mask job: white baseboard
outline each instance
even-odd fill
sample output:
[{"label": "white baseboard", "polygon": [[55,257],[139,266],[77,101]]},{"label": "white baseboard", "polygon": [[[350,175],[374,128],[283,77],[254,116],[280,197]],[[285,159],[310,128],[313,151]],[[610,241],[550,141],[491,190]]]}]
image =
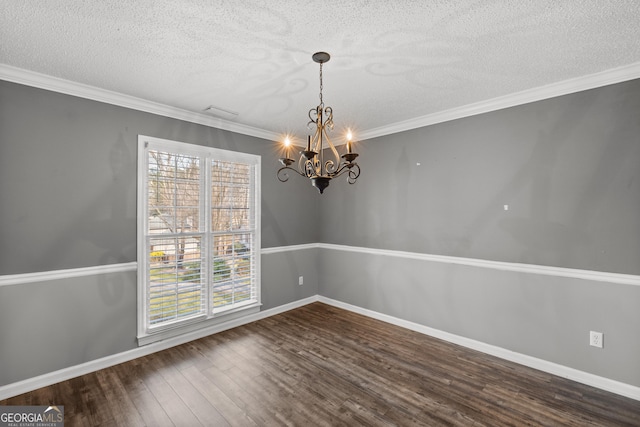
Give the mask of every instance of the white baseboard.
[{"label": "white baseboard", "polygon": [[272,316],[318,301],[318,295],[307,298],[226,322],[176,337],[153,343],[123,352],[59,370],[0,387],[0,400],[6,399],[21,394],[106,368],[144,356],[195,340],[207,336]]},{"label": "white baseboard", "polygon": [[592,374],[540,359],[515,352],[499,347],[456,335],[412,322],[346,303],[321,296],[319,296],[318,301],[332,306],[350,311],[408,329],[487,354],[561,377],[565,378],[600,389],[640,401],[640,387],[638,387]]},{"label": "white baseboard", "polygon": [[0,387],[0,400],[15,396],[102,369],[176,346],[213,334],[282,313],[317,301],[424,334],[526,366],[636,400],[640,401],[640,387],[634,386],[515,352],[502,348],[435,329],[419,324],[325,297],[318,295],[310,297],[217,325],[185,335],[169,339],[49,373]]}]

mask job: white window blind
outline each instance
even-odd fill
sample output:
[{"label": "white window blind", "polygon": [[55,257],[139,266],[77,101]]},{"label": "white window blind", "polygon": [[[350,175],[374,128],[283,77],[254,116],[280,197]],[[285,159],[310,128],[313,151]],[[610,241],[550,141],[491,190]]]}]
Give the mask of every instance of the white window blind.
[{"label": "white window blind", "polygon": [[260,303],[259,280],[259,175],[260,157],[252,155],[140,136],[139,141],[139,231],[141,247],[139,254],[140,271],[139,298],[143,303],[139,310],[139,337],[188,324],[210,321],[216,317],[248,307],[254,307]]}]

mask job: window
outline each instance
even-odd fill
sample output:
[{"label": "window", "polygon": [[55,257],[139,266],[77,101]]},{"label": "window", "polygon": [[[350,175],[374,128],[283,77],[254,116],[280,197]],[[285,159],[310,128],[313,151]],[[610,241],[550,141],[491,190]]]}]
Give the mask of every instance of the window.
[{"label": "window", "polygon": [[228,319],[230,315],[247,310],[257,311],[260,304],[259,269],[260,242],[259,221],[259,190],[260,156],[140,136],[138,168],[138,235],[139,239],[138,260],[138,337],[141,345],[215,323],[221,318]]}]

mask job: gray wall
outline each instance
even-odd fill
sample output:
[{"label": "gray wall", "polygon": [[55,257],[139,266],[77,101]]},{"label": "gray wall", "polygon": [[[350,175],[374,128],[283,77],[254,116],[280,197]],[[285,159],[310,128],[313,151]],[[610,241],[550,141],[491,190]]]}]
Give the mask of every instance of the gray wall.
[{"label": "gray wall", "polygon": [[[263,155],[262,244],[263,248],[317,242],[622,273],[640,274],[640,81],[633,81],[370,140],[359,145],[363,175],[354,186],[335,181],[321,197],[304,179],[281,184],[275,179],[277,149],[267,141],[83,99],[0,81],[0,275],[55,270],[136,261],[136,146],[140,134]],[[536,275],[324,249],[303,250],[262,256],[263,310],[318,294],[640,387],[640,287]],[[0,386],[136,347],[136,274],[129,272],[0,287]],[[605,332],[605,347],[602,351],[587,346],[588,330]],[[305,275],[305,286],[296,285],[299,275]],[[310,222],[320,225],[314,229],[305,227]]]},{"label": "gray wall", "polygon": [[[619,273],[640,275],[640,79],[365,141],[359,147],[362,176],[354,186],[334,185],[327,190],[321,206],[324,223],[322,242],[335,244]],[[326,249],[322,251],[320,293],[324,296],[476,340],[640,387],[640,287],[593,281],[512,272]],[[589,330],[604,332],[605,349],[588,347]]]},{"label": "gray wall", "polygon": [[136,272],[121,272],[108,274],[20,284],[0,287],[0,386],[26,379],[136,348],[137,314],[137,276]]},{"label": "gray wall", "polygon": [[[276,179],[278,149],[273,143],[256,138],[26,86],[0,81],[0,275],[5,275],[87,267],[136,261],[136,195],[137,139],[139,134],[262,155],[262,248],[318,242],[320,229],[308,228],[308,221],[318,224],[320,195],[309,189],[306,180],[292,180],[284,184]],[[136,347],[136,273],[126,272],[0,287],[0,386],[131,349]],[[263,310],[317,294],[316,251],[305,250],[294,254],[270,254],[262,257],[262,288]],[[298,287],[298,275],[305,275],[305,286]]]},{"label": "gray wall", "polygon": [[[320,288],[320,295],[449,333],[635,386],[640,385],[640,287],[578,279],[498,270],[487,268],[369,254],[322,249],[319,269],[323,272]],[[603,332],[605,347],[601,350],[588,345],[589,330]]]},{"label": "gray wall", "polygon": [[320,196],[307,190],[308,182],[292,179],[283,185],[276,178],[278,150],[276,144],[265,140],[62,94],[0,81],[0,235],[0,275],[55,270],[136,261],[136,192],[137,140],[138,134],[262,155],[262,248],[319,241],[319,230],[308,227],[305,217],[317,222]]},{"label": "gray wall", "polygon": [[322,206],[324,222],[322,242],[454,256],[632,274],[640,274],[640,79],[365,141],[359,145],[362,175],[354,186],[332,184],[325,194]]},{"label": "gray wall", "polygon": [[[136,333],[137,329],[137,272],[120,272],[83,277],[39,282],[0,287],[0,386],[26,379],[129,350],[137,347]],[[318,249],[262,255],[262,310],[269,309],[318,294],[317,268]],[[298,278],[304,275],[304,286],[298,286]]]}]

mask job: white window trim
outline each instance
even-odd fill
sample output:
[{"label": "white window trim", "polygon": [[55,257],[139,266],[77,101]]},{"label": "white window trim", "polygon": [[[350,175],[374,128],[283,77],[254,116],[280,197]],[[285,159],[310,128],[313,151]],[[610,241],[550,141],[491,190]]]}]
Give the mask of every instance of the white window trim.
[{"label": "white window trim", "polygon": [[[140,135],[138,139],[137,205],[137,249],[138,271],[137,296],[137,331],[138,345],[143,345],[188,333],[259,312],[261,304],[260,264],[261,258],[260,252],[261,248],[261,156],[198,145]],[[254,165],[253,189],[255,217],[254,256],[254,266],[256,286],[256,302],[228,310],[222,313],[214,313],[211,307],[207,306],[207,313],[174,323],[151,328],[147,324],[146,284],[148,271],[147,264],[149,258],[146,249],[145,243],[148,220],[146,213],[147,175],[147,161],[146,150],[147,146],[192,155],[213,157],[221,161],[241,162]]]}]

